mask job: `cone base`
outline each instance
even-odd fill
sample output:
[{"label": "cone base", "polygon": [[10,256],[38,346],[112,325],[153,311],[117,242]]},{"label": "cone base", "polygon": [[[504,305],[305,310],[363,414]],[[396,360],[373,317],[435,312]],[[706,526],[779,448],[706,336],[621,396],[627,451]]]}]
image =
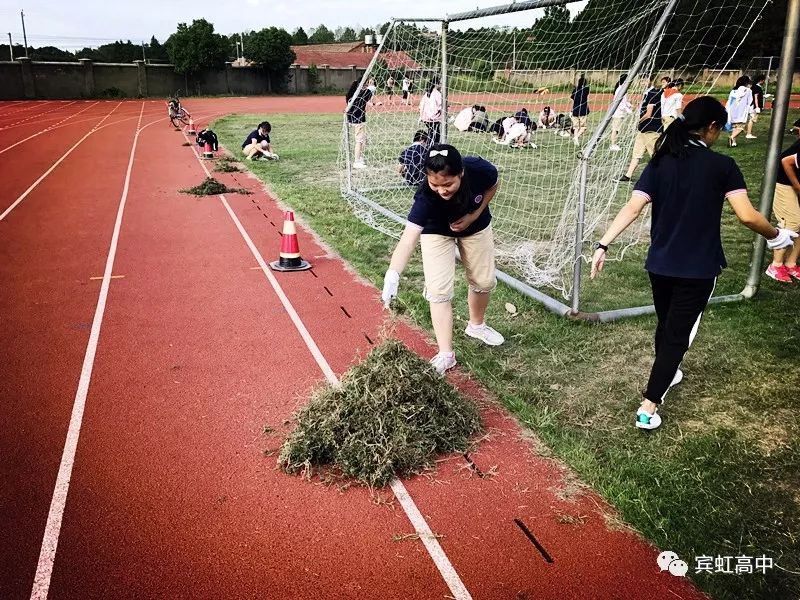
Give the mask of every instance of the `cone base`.
[{"label": "cone base", "polygon": [[301,258],[291,259],[281,259],[270,263],[271,268],[276,271],[301,271],[311,269],[311,264]]},{"label": "cone base", "polygon": [[214,158],[213,153],[205,153],[204,151],[203,155],[203,159],[205,159],[210,160]]},{"label": "cone base", "polygon": [[193,129],[189,129],[187,132],[187,134],[196,134],[196,131]]}]

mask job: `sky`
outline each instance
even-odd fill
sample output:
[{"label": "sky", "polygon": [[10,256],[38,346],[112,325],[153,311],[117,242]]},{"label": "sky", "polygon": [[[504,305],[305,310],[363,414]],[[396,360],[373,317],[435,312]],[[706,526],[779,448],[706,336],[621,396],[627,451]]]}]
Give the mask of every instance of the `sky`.
[{"label": "sky", "polygon": [[[332,30],[338,27],[374,27],[393,18],[435,17],[508,3],[503,0],[442,0],[418,3],[414,6],[402,0],[137,0],[0,0],[0,34],[7,44],[7,32],[11,32],[14,43],[22,43],[22,29],[20,11],[24,10],[28,45],[37,46],[51,45],[70,50],[107,43],[118,39],[149,42],[151,34],[162,42],[175,30],[178,23],[203,18],[213,23],[217,32],[226,34],[272,26],[281,27],[291,32],[302,26],[306,32],[322,23]],[[542,11],[528,11],[514,15],[513,25],[528,26]],[[481,20],[481,25],[509,24],[513,21],[509,15]],[[587,3],[583,1],[569,5],[573,15]],[[478,22],[465,22],[465,27]]]}]

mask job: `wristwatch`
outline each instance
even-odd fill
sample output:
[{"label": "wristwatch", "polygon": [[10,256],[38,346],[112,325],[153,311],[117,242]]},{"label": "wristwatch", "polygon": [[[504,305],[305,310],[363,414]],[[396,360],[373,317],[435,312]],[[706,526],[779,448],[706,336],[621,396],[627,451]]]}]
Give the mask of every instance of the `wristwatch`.
[{"label": "wristwatch", "polygon": [[609,251],[608,250],[608,246],[603,244],[598,241],[594,243],[593,248],[595,250],[601,249],[605,252]]}]

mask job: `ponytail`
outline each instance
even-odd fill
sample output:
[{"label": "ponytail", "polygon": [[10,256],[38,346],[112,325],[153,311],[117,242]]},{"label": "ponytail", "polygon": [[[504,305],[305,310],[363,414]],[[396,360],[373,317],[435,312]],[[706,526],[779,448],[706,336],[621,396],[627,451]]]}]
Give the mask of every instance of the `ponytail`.
[{"label": "ponytail", "polygon": [[679,158],[687,156],[687,147],[692,138],[697,139],[700,131],[712,125],[722,129],[727,121],[727,111],[718,100],[710,96],[701,96],[689,102],[681,115],[673,121],[661,135],[656,143],[655,152],[651,160],[655,164],[667,154]]}]

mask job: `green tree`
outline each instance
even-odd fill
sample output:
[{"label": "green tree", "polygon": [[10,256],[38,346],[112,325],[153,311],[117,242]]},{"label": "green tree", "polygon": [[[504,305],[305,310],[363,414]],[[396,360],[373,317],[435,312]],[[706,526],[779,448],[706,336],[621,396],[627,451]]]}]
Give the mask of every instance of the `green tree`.
[{"label": "green tree", "polygon": [[150,42],[147,47],[147,60],[151,62],[165,63],[170,60],[165,47],[152,35]]},{"label": "green tree", "polygon": [[358,35],[354,29],[350,27],[347,27],[343,29],[338,41],[345,42],[353,42],[360,41]]},{"label": "green tree", "polygon": [[309,42],[309,37],[301,26],[292,34],[292,43],[295,45],[307,45]]},{"label": "green tree", "polygon": [[[53,61],[64,62],[75,61],[76,57],[70,52],[51,46],[45,46],[38,48],[29,48],[29,55],[32,60],[39,61]],[[24,49],[21,47],[22,53],[20,54],[15,53],[15,57],[24,56]],[[8,56],[7,50],[8,46],[6,44],[6,53],[2,60],[7,60]]]},{"label": "green tree", "polygon": [[229,45],[227,39],[223,36],[214,32],[214,25],[203,19],[197,19],[188,26],[184,23],[179,23],[176,32],[169,37],[165,44],[170,60],[175,66],[175,71],[180,74],[195,75],[203,69],[222,67],[229,56]]},{"label": "green tree", "polygon": [[308,40],[313,44],[332,43],[336,41],[335,34],[324,25],[318,26]]},{"label": "green tree", "polygon": [[283,90],[288,79],[289,68],[296,58],[295,53],[291,50],[292,36],[282,28],[270,27],[252,33],[247,41],[247,57],[260,64],[265,71],[270,81]]}]

